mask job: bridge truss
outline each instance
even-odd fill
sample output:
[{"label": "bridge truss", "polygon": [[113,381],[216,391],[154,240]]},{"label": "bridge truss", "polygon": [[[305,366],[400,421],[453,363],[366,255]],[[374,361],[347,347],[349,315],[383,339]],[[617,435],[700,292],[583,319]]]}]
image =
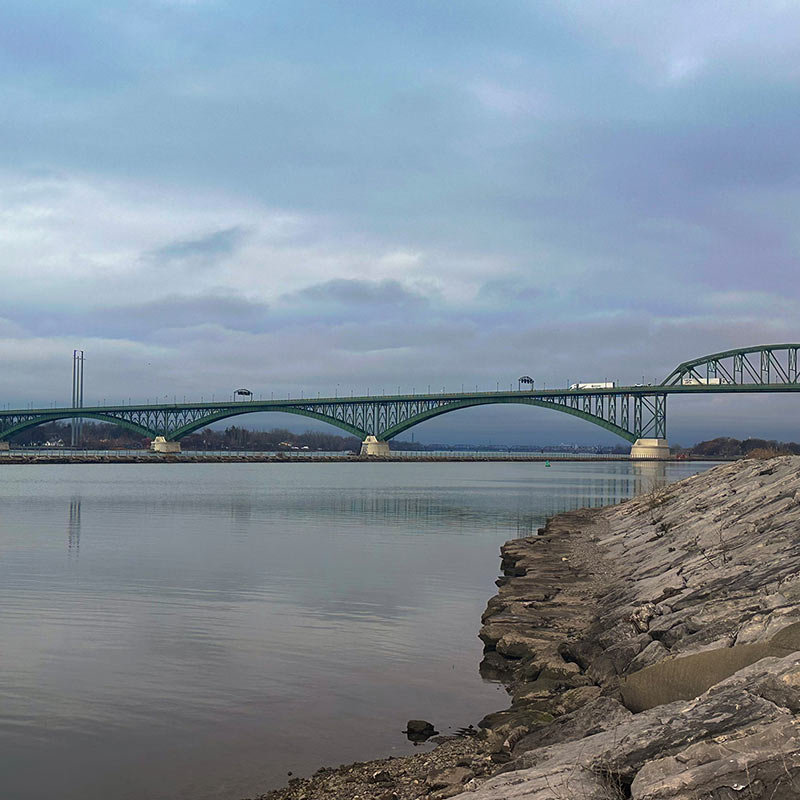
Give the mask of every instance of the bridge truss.
[{"label": "bridge truss", "polygon": [[385,441],[428,419],[456,410],[494,404],[520,404],[553,409],[579,417],[613,432],[630,441],[647,436],[664,436],[666,428],[666,394],[652,391],[648,394],[624,392],[503,392],[448,395],[419,395],[315,400],[263,401],[147,406],[114,406],[0,411],[0,440],[6,440],[18,433],[46,422],[74,418],[92,419],[117,424],[140,435],[152,438],[159,436],[176,441],[215,422],[241,415],[262,412],[280,412],[297,414],[327,422],[363,440],[370,435]]},{"label": "bridge truss", "polygon": [[720,386],[785,387],[796,385],[800,382],[798,371],[798,352],[800,344],[778,344],[735,349],[713,354],[682,363],[662,382],[662,386],[672,386],[685,383],[689,385],[707,383],[710,387],[713,383]]},{"label": "bridge truss", "polygon": [[145,437],[163,436],[167,441],[176,441],[214,422],[245,414],[273,411],[296,414],[327,422],[363,440],[370,435],[384,442],[424,421],[456,410],[494,404],[519,404],[551,409],[583,419],[610,431],[631,442],[645,438],[666,439],[666,402],[668,394],[739,392],[777,392],[800,391],[797,356],[800,344],[780,344],[730,350],[681,363],[660,385],[617,387],[600,389],[526,390],[501,392],[407,395],[338,398],[148,405],[133,405],[0,411],[0,441],[6,441],[18,433],[46,422],[74,418],[92,419],[117,424]]}]

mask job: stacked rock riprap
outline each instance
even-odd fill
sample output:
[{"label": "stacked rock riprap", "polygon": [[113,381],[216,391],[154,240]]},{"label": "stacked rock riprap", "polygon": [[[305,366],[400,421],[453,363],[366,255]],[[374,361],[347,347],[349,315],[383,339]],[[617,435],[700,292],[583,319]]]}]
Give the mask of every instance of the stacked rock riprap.
[{"label": "stacked rock riprap", "polygon": [[[490,649],[486,661],[509,670],[515,697],[504,724],[491,735],[506,735],[498,755],[507,761],[502,772],[463,797],[472,800],[556,800],[560,798],[664,800],[800,798],[800,457],[731,463],[606,510],[557,516],[538,537],[504,546],[507,580],[488,608],[482,635]],[[571,581],[536,596],[538,562],[546,587],[554,584],[553,565],[570,565]],[[560,701],[564,713],[541,726],[534,715]],[[557,608],[572,609],[582,598],[583,607],[570,624],[558,616]],[[575,670],[573,675],[558,676],[559,668]]]}]

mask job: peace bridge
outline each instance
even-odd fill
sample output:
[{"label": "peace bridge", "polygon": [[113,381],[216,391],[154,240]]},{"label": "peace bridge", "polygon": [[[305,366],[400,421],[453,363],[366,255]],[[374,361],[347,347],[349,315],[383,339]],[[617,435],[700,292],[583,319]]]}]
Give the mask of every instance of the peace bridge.
[{"label": "peace bridge", "polygon": [[334,398],[239,401],[56,408],[0,411],[0,450],[8,450],[10,437],[43,423],[72,418],[92,419],[114,423],[153,440],[153,450],[164,453],[179,453],[181,438],[220,420],[251,413],[280,412],[296,414],[327,422],[362,439],[362,455],[388,456],[390,439],[426,420],[461,409],[487,405],[511,403],[542,407],[575,416],[613,432],[631,443],[631,458],[668,458],[666,402],[669,395],[790,392],[800,391],[797,363],[800,343],[753,346],[720,352],[681,363],[658,385],[620,386],[601,384],[585,388],[537,390],[411,394]]}]

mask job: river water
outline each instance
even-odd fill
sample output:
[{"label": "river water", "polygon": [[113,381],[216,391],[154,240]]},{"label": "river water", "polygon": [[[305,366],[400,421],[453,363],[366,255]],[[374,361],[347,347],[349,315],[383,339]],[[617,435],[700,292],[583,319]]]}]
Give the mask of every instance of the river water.
[{"label": "river water", "polygon": [[473,723],[507,703],[503,688],[480,679],[479,617],[495,588],[500,543],[535,532],[552,513],[577,507],[604,505],[707,468],[708,464],[555,463],[549,468],[541,463],[438,463],[58,465],[0,466],[0,797],[16,800],[183,800],[234,800],[262,792],[319,766],[414,751],[401,732],[407,718],[429,718],[443,732]]}]

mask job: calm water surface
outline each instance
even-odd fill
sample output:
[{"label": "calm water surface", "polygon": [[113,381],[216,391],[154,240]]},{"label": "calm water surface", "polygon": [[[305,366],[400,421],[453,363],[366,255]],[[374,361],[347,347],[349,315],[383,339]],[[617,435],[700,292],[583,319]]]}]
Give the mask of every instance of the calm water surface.
[{"label": "calm water surface", "polygon": [[425,717],[444,731],[471,723],[507,702],[502,688],[479,678],[479,620],[499,569],[497,549],[504,540],[533,533],[551,513],[587,505],[604,505],[708,467],[704,464],[555,463],[548,469],[541,463],[426,463],[0,466],[0,797],[15,800],[100,800],[230,800],[255,794],[321,766],[413,750],[400,732],[409,717]]}]

